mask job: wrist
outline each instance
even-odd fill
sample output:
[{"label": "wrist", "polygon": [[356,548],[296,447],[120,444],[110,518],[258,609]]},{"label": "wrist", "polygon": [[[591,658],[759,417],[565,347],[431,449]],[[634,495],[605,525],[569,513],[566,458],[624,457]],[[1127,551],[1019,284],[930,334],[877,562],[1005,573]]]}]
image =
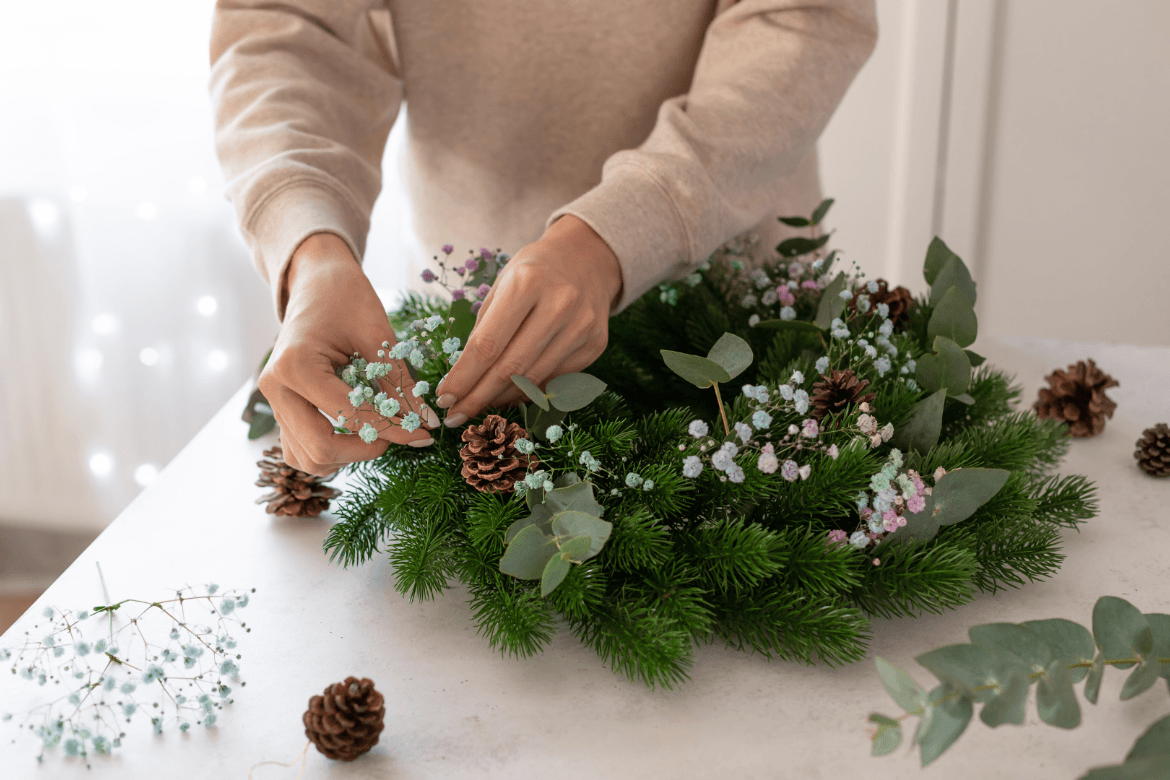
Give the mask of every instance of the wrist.
[{"label": "wrist", "polygon": [[333,233],[316,233],[303,240],[292,255],[280,282],[283,302],[287,305],[307,291],[317,289],[328,278],[354,271],[360,271],[360,267],[345,241]]},{"label": "wrist", "polygon": [[576,254],[580,255],[581,267],[589,269],[589,274],[597,280],[605,294],[609,310],[613,310],[620,300],[623,287],[623,279],[621,265],[616,255],[605,240],[583,220],[573,214],[566,214],[551,224],[546,231],[544,238],[563,242]]}]

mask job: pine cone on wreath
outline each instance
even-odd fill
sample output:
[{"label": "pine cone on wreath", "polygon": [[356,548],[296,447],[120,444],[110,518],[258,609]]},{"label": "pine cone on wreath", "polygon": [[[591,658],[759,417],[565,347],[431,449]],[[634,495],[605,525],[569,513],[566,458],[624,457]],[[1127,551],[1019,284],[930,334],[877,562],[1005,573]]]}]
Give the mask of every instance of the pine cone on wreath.
[{"label": "pine cone on wreath", "polygon": [[819,422],[825,417],[850,405],[856,405],[874,400],[876,393],[863,393],[869,384],[868,380],[859,379],[851,369],[833,370],[829,375],[823,375],[813,386],[814,392],[810,399],[812,408],[810,415]]},{"label": "pine cone on wreath", "polygon": [[863,294],[870,298],[871,312],[878,304],[885,303],[889,308],[888,318],[892,321],[895,328],[906,318],[914,302],[911,292],[903,286],[898,286],[891,290],[887,281],[882,279],[875,279],[878,289],[877,293],[870,293],[865,286],[858,288],[849,304],[852,311],[857,311],[857,301],[859,296]]},{"label": "pine cone on wreath", "polygon": [[263,452],[267,459],[256,462],[261,470],[260,478],[255,484],[262,487],[272,487],[272,491],[260,497],[255,503],[267,503],[266,513],[281,516],[315,517],[328,508],[331,499],[340,495],[340,491],[323,484],[335,475],[318,476],[293,468],[284,461],[282,448],[278,445]]},{"label": "pine cone on wreath", "polygon": [[466,443],[459,453],[463,461],[462,476],[469,485],[482,492],[508,492],[512,490],[516,482],[523,480],[530,467],[539,466],[540,460],[533,454],[523,455],[514,446],[517,440],[527,435],[523,427],[515,423],[508,423],[506,419],[498,415],[488,415],[482,424],[469,426],[462,433],[462,440]]},{"label": "pine cone on wreath", "polygon": [[1040,388],[1038,400],[1032,405],[1038,417],[1044,419],[1054,419],[1066,421],[1069,425],[1069,434],[1075,437],[1090,437],[1098,434],[1105,428],[1105,420],[1112,417],[1116,404],[1106,396],[1104,391],[1109,388],[1119,386],[1119,382],[1100,370],[1092,359],[1068,366],[1067,371],[1058,369],[1045,378],[1051,388]]},{"label": "pine cone on wreath", "polygon": [[377,743],[384,726],[385,709],[383,696],[374,687],[374,683],[366,678],[359,679],[351,676],[341,683],[334,683],[326,688],[323,695],[313,695],[303,718],[307,736],[322,754],[335,760],[352,761],[371,749]]},{"label": "pine cone on wreath", "polygon": [[1170,427],[1165,423],[1160,423],[1155,426],[1144,431],[1141,438],[1136,443],[1137,449],[1134,454],[1140,468],[1147,473],[1156,477],[1170,477]]}]

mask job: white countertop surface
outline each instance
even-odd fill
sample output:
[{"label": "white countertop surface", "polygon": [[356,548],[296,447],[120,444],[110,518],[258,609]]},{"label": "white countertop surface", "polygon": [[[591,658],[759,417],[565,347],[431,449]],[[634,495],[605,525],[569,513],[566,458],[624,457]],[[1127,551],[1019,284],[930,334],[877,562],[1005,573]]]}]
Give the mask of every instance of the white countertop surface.
[{"label": "white countertop surface", "polygon": [[[55,748],[37,765],[38,739],[0,722],[0,778],[35,778],[244,778],[257,761],[291,761],[306,743],[300,718],[310,696],[348,675],[371,677],[386,697],[386,728],[375,750],[350,765],[330,761],[311,749],[306,778],[840,778],[1077,778],[1091,766],[1119,763],[1138,735],[1170,709],[1164,683],[1128,702],[1117,701],[1124,673],[1107,672],[1098,706],[1083,703],[1081,727],[1066,732],[1039,722],[1032,697],[1025,725],[988,729],[976,717],[956,745],[924,771],[904,744],[891,757],[871,758],[866,719],[871,710],[897,715],[872,663],[879,654],[930,687],[934,679],[912,657],[944,644],[967,641],[966,627],[984,622],[1063,617],[1088,625],[1098,595],[1121,595],[1146,612],[1170,612],[1170,480],[1155,480],[1138,471],[1131,453],[1142,429],[1170,419],[1170,349],[984,338],[976,349],[1022,380],[1029,404],[1049,371],[1088,356],[1122,383],[1110,392],[1119,409],[1100,437],[1075,441],[1062,472],[1088,474],[1098,485],[1101,515],[1077,532],[1065,532],[1065,568],[1047,581],[985,597],[942,616],[875,621],[868,659],[846,668],[807,667],[709,646],[698,648],[690,682],[676,690],[653,690],[614,675],[564,631],[541,656],[523,661],[502,657],[477,636],[460,589],[430,603],[410,603],[393,591],[390,568],[383,556],[348,571],[327,561],[320,548],[331,520],[275,518],[256,505],[255,462],[273,439],[249,442],[239,416],[244,388],[1,639],[0,646],[15,645],[48,605],[81,610],[103,601],[94,563],[100,560],[112,599],[165,597],[177,586],[215,582],[224,588],[257,588],[243,616],[254,630],[241,636],[243,687],[214,728],[150,735],[149,718],[136,717],[120,750],[92,761],[92,771]],[[5,673],[0,676],[0,711],[14,710],[46,690]],[[295,777],[295,771],[269,765],[255,770],[255,780]]]}]

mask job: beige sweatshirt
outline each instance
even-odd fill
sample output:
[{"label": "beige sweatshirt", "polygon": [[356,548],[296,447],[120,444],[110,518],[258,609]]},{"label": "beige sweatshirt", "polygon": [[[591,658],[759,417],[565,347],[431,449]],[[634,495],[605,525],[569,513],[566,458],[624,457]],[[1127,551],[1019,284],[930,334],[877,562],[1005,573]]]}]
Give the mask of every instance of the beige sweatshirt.
[{"label": "beige sweatshirt", "polygon": [[409,102],[407,180],[417,236],[431,255],[447,242],[465,249],[485,245],[511,253],[539,237],[548,223],[567,213],[591,225],[617,255],[623,274],[622,308],[661,281],[688,274],[726,240],[755,227],[770,246],[783,231],[774,216],[810,213],[820,198],[814,143],[876,41],[873,0],[438,0],[218,0],[210,49],[217,147],[242,228],[260,272],[273,288],[278,316],[284,316],[283,273],[296,246],[314,232],[340,235],[360,261],[373,205],[381,187],[381,156],[402,102]]}]

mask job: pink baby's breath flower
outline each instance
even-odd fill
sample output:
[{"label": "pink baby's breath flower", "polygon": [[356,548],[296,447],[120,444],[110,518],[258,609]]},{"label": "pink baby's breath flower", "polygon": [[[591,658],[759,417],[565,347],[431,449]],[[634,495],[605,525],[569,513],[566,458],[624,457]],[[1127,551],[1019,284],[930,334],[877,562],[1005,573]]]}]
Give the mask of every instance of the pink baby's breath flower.
[{"label": "pink baby's breath flower", "polygon": [[469,272],[475,272],[479,267],[480,262],[478,258],[472,257],[465,262],[463,267]]},{"label": "pink baby's breath flower", "polygon": [[845,543],[847,539],[847,534],[842,530],[831,530],[828,535],[828,540],[830,543],[837,544]]},{"label": "pink baby's breath flower", "polygon": [[454,269],[455,273],[461,277],[465,275],[466,271],[464,267],[458,267]]},{"label": "pink baby's breath flower", "polygon": [[485,283],[479,286],[476,291],[477,296],[481,299],[484,299],[491,290],[491,286]]},{"label": "pink baby's breath flower", "polygon": [[799,468],[796,462],[790,459],[783,462],[780,469],[782,477],[786,480],[792,482],[796,481],[799,476]]},{"label": "pink baby's breath flower", "polygon": [[801,283],[801,288],[808,289],[819,289],[819,288],[816,282],[812,280],[807,280]]},{"label": "pink baby's breath flower", "polygon": [[829,448],[827,452],[828,456],[833,460],[837,459],[839,455],[839,450],[836,444],[832,444]]},{"label": "pink baby's breath flower", "polygon": [[482,301],[476,301],[471,305],[470,309],[472,313],[477,313],[482,306]]},{"label": "pink baby's breath flower", "polygon": [[492,251],[486,248],[481,248],[480,253],[481,257],[485,260],[491,259],[494,255]]},{"label": "pink baby's breath flower", "polygon": [[429,283],[434,282],[437,278],[436,274],[432,270],[428,268],[423,270],[421,275],[424,282]]},{"label": "pink baby's breath flower", "polygon": [[945,468],[940,467],[935,470],[933,477],[936,483],[947,473]]},{"label": "pink baby's breath flower", "polygon": [[922,495],[916,495],[908,499],[906,503],[907,509],[912,513],[920,513],[925,507],[925,501]]},{"label": "pink baby's breath flower", "polygon": [[776,287],[779,301],[782,305],[793,305],[795,302],[795,298],[792,294],[787,284]]},{"label": "pink baby's breath flower", "polygon": [[442,245],[442,252],[447,255],[450,255],[454,250],[453,245],[447,244]]},{"label": "pink baby's breath flower", "polygon": [[465,289],[458,288],[452,291],[452,298],[456,301],[465,299],[466,295]]},{"label": "pink baby's breath flower", "polygon": [[806,438],[816,438],[819,433],[819,427],[816,419],[810,418],[803,421],[801,434]]}]

